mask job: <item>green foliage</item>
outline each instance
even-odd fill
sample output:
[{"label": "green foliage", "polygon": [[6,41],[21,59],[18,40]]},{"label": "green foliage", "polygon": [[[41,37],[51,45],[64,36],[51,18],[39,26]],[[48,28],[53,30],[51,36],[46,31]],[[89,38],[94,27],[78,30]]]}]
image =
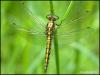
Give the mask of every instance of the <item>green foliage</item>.
[{"label": "green foliage", "polygon": [[[99,69],[99,42],[99,2],[97,1],[72,1],[72,3],[69,2],[71,1],[53,1],[54,12],[59,18],[60,19],[55,22],[59,25],[62,20],[62,23],[57,30],[57,36],[55,36],[56,40],[53,41],[52,45],[49,63],[48,72],[46,73],[50,74],[54,73],[54,74],[58,73],[58,69],[60,74],[70,74],[75,73],[79,74],[88,73],[98,73]],[[23,2],[19,1],[1,1],[1,73],[4,74],[39,74],[43,73],[44,67],[44,63],[46,44],[46,37],[41,34],[45,32],[45,25],[46,27],[48,21],[46,18],[47,15],[50,14],[50,6],[49,1],[27,1]],[[35,35],[34,33],[40,33],[40,35]],[[91,27],[90,29],[86,29],[86,27]],[[33,32],[34,36],[29,32]],[[54,45],[54,44],[58,42],[58,44]],[[58,48],[58,51],[54,50]],[[56,59],[59,62],[55,62]],[[59,66],[59,69],[55,68]],[[31,31],[26,31],[26,30],[30,30]],[[57,55],[56,57],[54,56]]]}]

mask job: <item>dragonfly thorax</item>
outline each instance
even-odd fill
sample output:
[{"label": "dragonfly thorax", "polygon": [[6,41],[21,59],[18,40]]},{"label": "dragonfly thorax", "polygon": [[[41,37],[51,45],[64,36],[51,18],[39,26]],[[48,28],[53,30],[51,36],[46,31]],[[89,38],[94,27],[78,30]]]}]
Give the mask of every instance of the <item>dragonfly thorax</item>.
[{"label": "dragonfly thorax", "polygon": [[55,29],[55,25],[54,21],[49,21],[46,28],[46,33],[48,37],[48,35],[51,36],[52,35]]},{"label": "dragonfly thorax", "polygon": [[46,26],[49,28],[55,27],[54,26],[54,22],[53,21],[49,21],[48,25]]}]

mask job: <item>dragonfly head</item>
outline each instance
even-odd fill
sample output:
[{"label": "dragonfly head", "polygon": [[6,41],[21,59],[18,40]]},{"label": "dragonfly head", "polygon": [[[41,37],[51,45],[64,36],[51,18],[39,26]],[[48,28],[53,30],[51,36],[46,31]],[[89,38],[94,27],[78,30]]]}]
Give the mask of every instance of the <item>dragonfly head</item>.
[{"label": "dragonfly head", "polygon": [[49,14],[48,16],[47,14],[46,18],[49,20],[51,20],[55,21],[59,19],[59,17],[58,16]]}]

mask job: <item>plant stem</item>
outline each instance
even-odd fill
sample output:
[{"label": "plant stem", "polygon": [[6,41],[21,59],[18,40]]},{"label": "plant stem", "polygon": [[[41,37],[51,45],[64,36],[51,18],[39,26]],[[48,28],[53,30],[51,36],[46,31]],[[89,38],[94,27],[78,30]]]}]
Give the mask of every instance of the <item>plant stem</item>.
[{"label": "plant stem", "polygon": [[[55,54],[56,62],[56,66],[57,74],[59,74],[59,57],[58,44],[58,40],[56,35],[54,35],[54,44]],[[54,32],[57,33],[57,31]]]}]

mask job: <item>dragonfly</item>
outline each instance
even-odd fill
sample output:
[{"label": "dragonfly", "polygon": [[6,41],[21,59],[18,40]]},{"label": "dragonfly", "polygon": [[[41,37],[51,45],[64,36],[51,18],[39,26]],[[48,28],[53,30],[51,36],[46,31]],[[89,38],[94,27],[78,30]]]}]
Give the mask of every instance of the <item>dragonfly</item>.
[{"label": "dragonfly", "polygon": [[[58,34],[60,33],[56,33],[56,31],[60,32],[58,31],[62,29],[60,28],[64,28],[64,26],[62,24],[65,19],[65,18],[61,20],[59,24],[56,23],[56,22],[59,18],[59,17],[55,15],[53,6],[53,2],[51,0],[50,3],[50,14],[45,17],[48,19],[48,22],[46,26],[46,27],[42,25],[44,24],[41,24],[38,26],[44,29],[44,31],[39,33],[37,32],[32,31],[31,29],[29,30],[22,28],[24,27],[20,28],[22,27],[18,28],[18,30],[28,32],[34,35],[36,34],[37,35],[42,35],[46,37],[46,44],[45,59],[45,65],[44,69],[46,73],[48,69],[49,60],[50,56],[51,48],[52,41],[54,36],[60,36],[58,35],[62,36],[60,35],[65,36],[69,36],[74,33],[78,32],[82,30],[88,29],[91,27],[80,28],[82,29],[73,30],[69,32],[62,33]],[[38,20],[34,15],[33,17],[33,13],[27,8],[26,8],[24,3],[21,3],[26,11],[26,13],[27,11],[29,15],[32,16],[33,20],[35,20],[39,22],[39,23],[42,23],[40,22]],[[82,16],[71,21],[66,25],[69,25],[74,22],[78,22],[77,21],[86,17],[88,16],[86,16],[88,13],[88,11],[86,11],[83,16]],[[71,8],[72,2],[70,2],[69,7],[68,5],[67,11]],[[18,25],[14,22],[13,21],[12,25],[16,26]]]}]

